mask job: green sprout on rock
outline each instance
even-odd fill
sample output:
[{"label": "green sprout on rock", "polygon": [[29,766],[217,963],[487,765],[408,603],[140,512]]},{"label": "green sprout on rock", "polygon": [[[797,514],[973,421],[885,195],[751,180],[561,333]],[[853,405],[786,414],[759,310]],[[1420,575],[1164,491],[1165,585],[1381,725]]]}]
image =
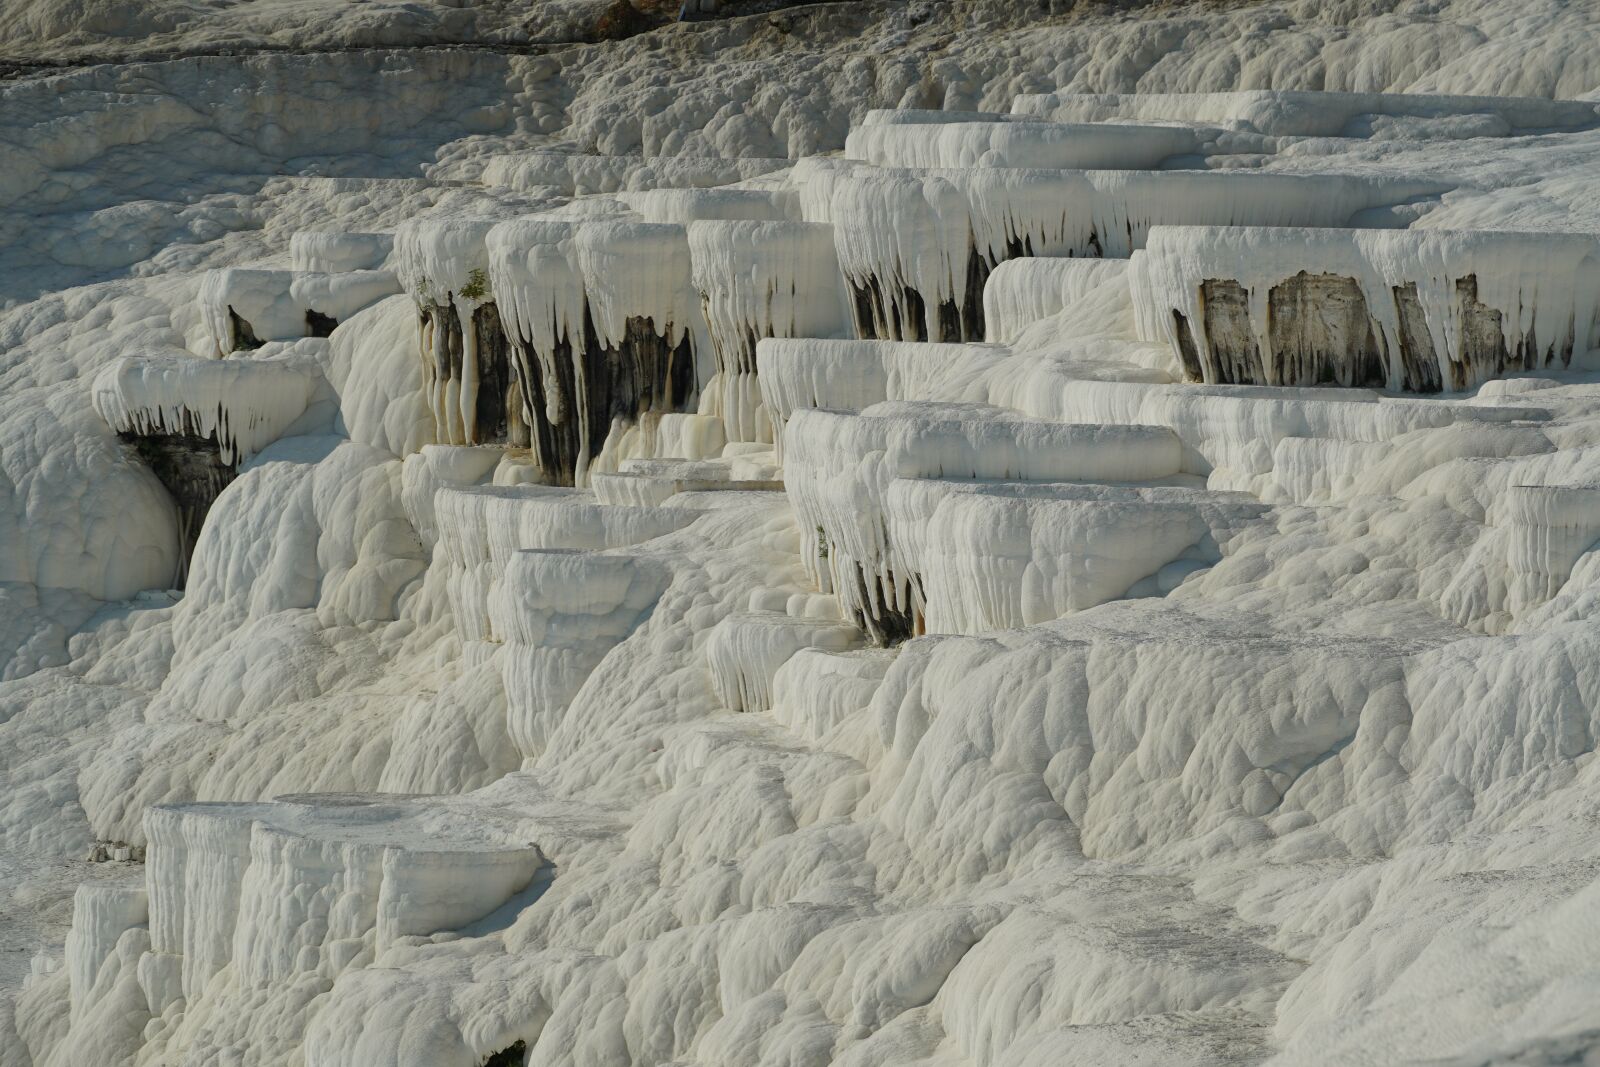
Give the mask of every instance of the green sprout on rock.
[{"label": "green sprout on rock", "polygon": [[482,299],[488,292],[488,278],[485,270],[481,268],[474,268],[469,273],[468,284],[462,288],[459,295],[463,298],[476,301]]}]

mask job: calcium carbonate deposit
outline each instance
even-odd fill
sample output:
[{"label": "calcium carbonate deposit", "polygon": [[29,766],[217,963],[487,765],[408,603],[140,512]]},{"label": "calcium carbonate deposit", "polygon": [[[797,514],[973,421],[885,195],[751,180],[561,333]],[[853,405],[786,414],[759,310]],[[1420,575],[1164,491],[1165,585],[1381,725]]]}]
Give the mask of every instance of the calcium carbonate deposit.
[{"label": "calcium carbonate deposit", "polygon": [[12,1],[0,27],[0,1067],[954,1067],[1579,1064],[1600,1062],[1600,11],[1590,0],[786,1],[767,0]]}]

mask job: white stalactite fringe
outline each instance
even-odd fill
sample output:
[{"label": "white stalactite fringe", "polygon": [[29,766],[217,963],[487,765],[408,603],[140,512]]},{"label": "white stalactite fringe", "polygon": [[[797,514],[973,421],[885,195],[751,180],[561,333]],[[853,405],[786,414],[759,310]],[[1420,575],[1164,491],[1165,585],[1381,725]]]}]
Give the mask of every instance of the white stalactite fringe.
[{"label": "white stalactite fringe", "polygon": [[516,350],[514,357],[529,400],[530,434],[540,467],[559,482],[584,485],[592,465],[607,452],[610,441],[647,417],[692,410],[701,385],[710,378],[711,350],[698,294],[694,288],[687,231],[683,225],[610,219],[548,220],[536,218],[503,223],[488,234],[489,275],[502,301],[503,322]]},{"label": "white stalactite fringe", "polygon": [[120,433],[186,435],[215,440],[223,463],[232,466],[244,462],[276,438],[306,410],[319,378],[312,366],[285,360],[247,359],[215,360],[168,356],[122,357],[108,364],[95,378],[91,394],[95,409],[112,429]]},{"label": "white stalactite fringe", "polygon": [[[1125,258],[1144,244],[1151,226],[1164,224],[1345,226],[1359,212],[1445,191],[1438,182],[1359,175],[1304,175],[1226,171],[1062,171],[990,169],[912,171],[844,165],[810,171],[802,194],[806,217],[832,220],[841,269],[853,291],[858,335],[908,340],[974,341],[983,337],[982,286],[990,271],[1002,261],[1029,256]],[[818,204],[825,190],[829,197],[825,213]]]},{"label": "white stalactite fringe", "polygon": [[[1600,239],[1588,234],[1429,230],[1367,230],[1164,226],[1155,228],[1131,273],[1140,336],[1166,342],[1182,356],[1192,380],[1277,385],[1355,384],[1421,392],[1464,391],[1508,371],[1564,367],[1600,342]],[[1291,289],[1340,287],[1340,301],[1360,301],[1350,308],[1334,308],[1326,292],[1297,297]],[[1295,327],[1295,299],[1315,300],[1315,318]]]},{"label": "white stalactite fringe", "polygon": [[841,337],[849,334],[843,281],[835,254],[832,228],[824,224],[797,222],[700,221],[688,227],[695,283],[717,360],[716,388],[711,390],[712,412],[724,420],[730,441],[772,442],[774,426],[758,392],[757,344],[764,338]]},{"label": "white stalactite fringe", "polygon": [[418,306],[418,342],[422,357],[424,381],[440,443],[467,445],[502,441],[518,447],[527,445],[524,398],[526,385],[514,368],[490,274],[486,238],[498,219],[449,217],[414,221],[401,226],[395,237],[395,257],[402,282]]}]

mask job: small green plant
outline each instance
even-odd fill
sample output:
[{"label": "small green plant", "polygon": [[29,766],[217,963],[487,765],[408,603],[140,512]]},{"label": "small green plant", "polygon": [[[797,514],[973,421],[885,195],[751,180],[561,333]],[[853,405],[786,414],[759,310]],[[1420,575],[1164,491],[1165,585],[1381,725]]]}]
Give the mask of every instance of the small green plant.
[{"label": "small green plant", "polygon": [[818,554],[820,559],[828,559],[830,554],[829,544],[823,527],[819,525],[815,528],[818,540]]},{"label": "small green plant", "polygon": [[488,280],[485,270],[481,268],[475,268],[470,271],[467,285],[462,288],[459,295],[465,299],[474,300],[481,300],[488,292]]}]

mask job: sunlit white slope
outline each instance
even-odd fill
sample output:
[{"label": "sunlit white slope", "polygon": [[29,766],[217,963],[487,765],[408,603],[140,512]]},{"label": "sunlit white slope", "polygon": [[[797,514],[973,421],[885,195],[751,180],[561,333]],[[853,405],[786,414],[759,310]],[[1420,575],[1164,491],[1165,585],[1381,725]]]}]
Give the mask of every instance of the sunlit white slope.
[{"label": "sunlit white slope", "polygon": [[165,588],[177,565],[176,518],[170,501],[153,474],[128,456],[89,405],[24,389],[0,403],[5,415],[0,435],[6,446],[0,452],[0,557],[0,581],[80,591],[98,599],[118,600],[148,588]]}]

